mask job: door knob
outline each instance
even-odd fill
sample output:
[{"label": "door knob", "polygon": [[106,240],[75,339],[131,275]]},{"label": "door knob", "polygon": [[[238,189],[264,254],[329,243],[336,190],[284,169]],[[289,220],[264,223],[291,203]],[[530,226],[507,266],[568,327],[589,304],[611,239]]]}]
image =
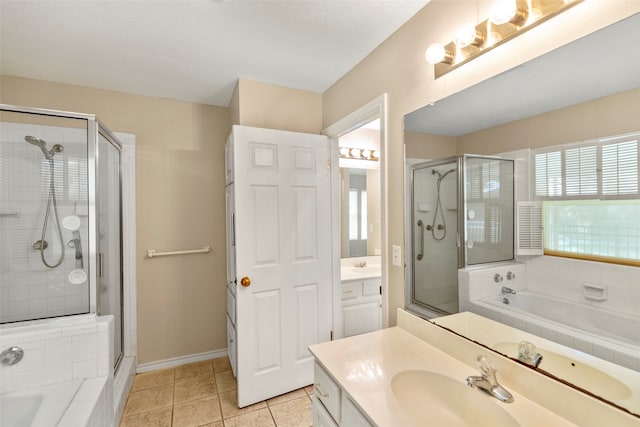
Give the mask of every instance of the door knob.
[{"label": "door knob", "polygon": [[251,282],[250,278],[249,278],[245,276],[245,277],[242,278],[240,282],[242,286],[246,287],[250,286]]}]

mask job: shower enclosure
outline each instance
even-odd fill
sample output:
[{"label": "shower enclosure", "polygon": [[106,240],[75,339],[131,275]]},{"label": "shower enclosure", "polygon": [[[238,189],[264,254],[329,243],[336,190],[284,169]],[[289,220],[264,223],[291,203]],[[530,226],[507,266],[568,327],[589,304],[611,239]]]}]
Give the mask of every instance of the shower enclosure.
[{"label": "shower enclosure", "polygon": [[471,265],[514,259],[514,161],[488,156],[465,155],[457,157],[420,163],[412,166],[409,172],[409,199],[407,205],[408,245],[411,249],[407,258],[407,273],[406,305],[408,309],[429,318],[458,312],[458,269]]},{"label": "shower enclosure", "polygon": [[121,142],[93,115],[0,105],[0,323],[7,323],[88,313],[114,316],[114,364],[116,369],[123,353],[123,287],[122,262]]}]

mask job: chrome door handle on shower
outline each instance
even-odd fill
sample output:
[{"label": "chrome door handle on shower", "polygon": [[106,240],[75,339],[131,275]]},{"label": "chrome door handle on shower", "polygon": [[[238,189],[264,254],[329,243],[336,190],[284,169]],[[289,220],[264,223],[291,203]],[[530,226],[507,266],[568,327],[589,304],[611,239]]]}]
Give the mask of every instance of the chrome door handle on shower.
[{"label": "chrome door handle on shower", "polygon": [[422,220],[418,220],[417,224],[420,230],[420,251],[417,256],[417,260],[422,260],[424,256],[424,228],[423,226],[424,224]]}]

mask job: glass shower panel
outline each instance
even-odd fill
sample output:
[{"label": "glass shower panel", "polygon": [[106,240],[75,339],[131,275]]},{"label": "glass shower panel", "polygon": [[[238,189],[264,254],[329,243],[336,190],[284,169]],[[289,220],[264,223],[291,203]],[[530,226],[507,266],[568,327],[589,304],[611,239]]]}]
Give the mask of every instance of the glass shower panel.
[{"label": "glass shower panel", "polygon": [[90,311],[88,245],[88,127],[87,120],[27,112],[1,111],[0,119],[0,323],[20,321],[85,313]]},{"label": "glass shower panel", "polygon": [[458,261],[457,238],[458,229],[457,212],[457,164],[455,160],[445,163],[417,165],[413,170],[412,225],[413,267],[413,289],[411,297],[413,303],[441,314],[454,313],[458,312],[458,299],[457,276]]},{"label": "glass shower panel", "polygon": [[470,265],[509,260],[514,259],[514,164],[512,160],[464,156],[464,199],[465,253],[466,265]]},{"label": "glass shower panel", "polygon": [[98,268],[98,312],[101,316],[110,314],[114,316],[114,364],[116,369],[123,353],[123,307],[122,294],[123,290],[122,265],[121,195],[120,176],[120,152],[118,144],[111,141],[108,135],[100,132],[98,139],[98,178],[97,182],[98,190]]}]

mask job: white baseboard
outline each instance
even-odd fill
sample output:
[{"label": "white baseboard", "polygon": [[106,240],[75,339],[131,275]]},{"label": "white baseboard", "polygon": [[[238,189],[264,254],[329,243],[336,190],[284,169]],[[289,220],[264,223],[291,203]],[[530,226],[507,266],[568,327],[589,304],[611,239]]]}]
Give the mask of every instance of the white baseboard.
[{"label": "white baseboard", "polygon": [[137,366],[136,373],[140,373],[175,367],[191,363],[222,357],[226,357],[228,354],[227,349],[218,350],[188,355],[167,359],[141,364]]}]

